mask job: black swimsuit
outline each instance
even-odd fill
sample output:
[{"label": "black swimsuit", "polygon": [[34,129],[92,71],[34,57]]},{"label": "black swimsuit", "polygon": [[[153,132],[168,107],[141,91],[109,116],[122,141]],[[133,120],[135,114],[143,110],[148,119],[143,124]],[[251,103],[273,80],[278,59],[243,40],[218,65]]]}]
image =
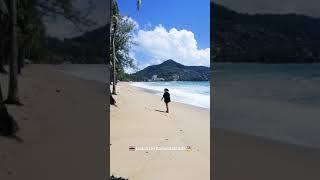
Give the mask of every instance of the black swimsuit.
[{"label": "black swimsuit", "polygon": [[170,94],[167,92],[166,91],[163,95],[164,101],[165,103],[169,103],[170,101]]}]

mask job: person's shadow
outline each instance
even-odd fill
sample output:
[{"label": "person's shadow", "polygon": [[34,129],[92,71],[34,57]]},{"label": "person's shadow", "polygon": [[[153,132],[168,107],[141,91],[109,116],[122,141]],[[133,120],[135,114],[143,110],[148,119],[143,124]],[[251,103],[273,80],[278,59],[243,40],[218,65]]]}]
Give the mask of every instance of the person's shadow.
[{"label": "person's shadow", "polygon": [[166,113],[166,111],[164,111],[156,109],[155,111],[159,112]]}]

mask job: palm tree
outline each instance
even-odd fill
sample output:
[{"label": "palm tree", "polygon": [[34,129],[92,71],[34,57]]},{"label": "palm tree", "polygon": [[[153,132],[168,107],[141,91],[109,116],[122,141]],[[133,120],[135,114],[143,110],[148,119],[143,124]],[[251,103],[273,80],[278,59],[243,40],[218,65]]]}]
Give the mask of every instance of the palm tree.
[{"label": "palm tree", "polygon": [[[7,6],[4,1],[5,0],[0,0],[0,23],[1,27],[5,27],[3,26],[7,20],[8,15],[9,13],[7,7]],[[0,57],[1,64],[0,65],[1,66],[0,69],[4,68],[3,67],[3,63],[2,65],[4,58],[4,44],[3,40],[4,34],[4,28],[2,28],[0,34],[0,38],[1,44],[0,48],[1,52]],[[2,109],[4,105],[3,103],[3,99],[1,87],[1,83],[0,85],[0,109]]]},{"label": "palm tree", "polygon": [[0,0],[0,27],[1,25],[0,34],[0,73],[6,73],[6,70],[4,69],[5,57],[5,34],[7,29],[8,19],[9,14],[7,6],[4,0]]},{"label": "palm tree", "polygon": [[111,55],[113,71],[113,87],[112,94],[116,94],[116,58],[115,41],[115,36],[117,29],[118,19],[119,11],[117,2],[114,0],[112,0],[111,3],[111,24],[110,28],[111,36]]},{"label": "palm tree", "polygon": [[33,9],[31,1],[27,1],[23,0],[25,1],[20,1],[17,8],[18,14],[18,29],[19,27],[18,40],[19,44],[18,49],[18,74],[21,74],[21,70],[24,66],[24,59],[26,55],[27,43],[29,43],[32,37],[33,33],[34,25],[31,21],[33,17],[32,18]]},{"label": "palm tree", "polygon": [[[111,61],[113,69],[113,85],[112,94],[115,94],[116,96],[116,85],[117,81],[116,66],[117,60],[116,56],[115,39],[115,35],[118,29],[119,13],[118,5],[116,0],[111,0],[111,24],[110,28],[111,36],[111,57],[112,61]],[[139,12],[141,4],[141,0],[137,0],[137,9]]]},{"label": "palm tree", "polygon": [[17,57],[18,52],[18,48],[17,27],[17,4],[16,0],[10,0],[9,6],[10,18],[10,27],[11,49],[10,54],[9,83],[8,96],[5,102],[5,103],[10,104],[14,104],[21,105],[18,95],[18,55]]},{"label": "palm tree", "polygon": [[[0,84],[0,135],[4,135],[7,136],[12,135],[17,131],[17,127],[18,127],[16,123],[10,115],[7,110],[7,108],[4,103],[3,98],[1,83]],[[5,32],[5,28],[3,28],[7,22],[8,14],[9,14],[6,3],[5,4],[4,0],[0,0],[0,24],[2,28],[0,31],[1,51],[2,54],[0,54],[1,62],[2,63],[4,59],[4,55],[3,52],[5,47],[4,46],[4,40],[3,36]],[[1,67],[0,68],[3,68],[2,64],[0,64]]]}]

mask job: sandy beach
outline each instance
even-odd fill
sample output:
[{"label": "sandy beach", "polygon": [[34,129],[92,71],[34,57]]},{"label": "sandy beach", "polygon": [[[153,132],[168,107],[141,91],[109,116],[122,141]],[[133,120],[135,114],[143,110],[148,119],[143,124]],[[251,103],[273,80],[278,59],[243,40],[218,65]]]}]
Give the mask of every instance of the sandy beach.
[{"label": "sandy beach", "polygon": [[[161,97],[139,88],[131,86],[127,83],[120,82],[117,88],[118,95],[114,96],[117,101],[118,107],[111,106],[110,137],[110,174],[127,178],[131,180],[158,179],[209,179],[228,180],[232,179],[245,180],[257,180],[282,179],[298,180],[302,179],[317,180],[320,175],[320,150],[290,144],[255,136],[237,133],[217,128],[211,128],[211,138],[209,130],[210,114],[208,110],[184,104],[174,102],[170,104],[170,115],[162,112],[165,108],[164,103],[160,101]],[[12,139],[0,137],[0,179],[11,180],[29,179],[38,180],[74,179],[81,180],[105,178],[109,171],[106,167],[109,163],[107,147],[109,143],[108,134],[108,107],[106,97],[106,86],[99,79],[103,74],[93,74],[98,68],[93,65],[65,65],[61,66],[37,65],[29,65],[23,71],[23,75],[19,77],[20,97],[24,107],[8,106],[9,110],[21,127],[18,135],[25,142],[19,143]],[[193,151],[129,151],[129,146],[191,146]],[[3,91],[6,95],[7,77],[0,75]],[[211,115],[213,122],[215,116]]]},{"label": "sandy beach", "polygon": [[237,179],[238,180],[287,180],[299,180],[303,179],[308,180],[318,180],[320,176],[319,168],[320,166],[320,150],[289,144],[260,137],[227,131],[222,129],[212,128],[211,130],[212,150],[211,155],[212,179],[223,180]]},{"label": "sandy beach", "polygon": [[[110,164],[111,168],[111,174],[128,178],[131,180],[144,180],[151,179],[155,180],[172,179],[210,179],[210,132],[209,128],[210,120],[210,114],[209,110],[174,102],[170,102],[170,114],[160,112],[165,110],[165,103],[160,101],[161,97],[155,95],[140,88],[131,86],[129,83],[121,82],[117,87],[118,95],[114,96],[117,102],[118,107],[111,106],[111,130],[110,134],[111,138],[111,160]],[[177,146],[192,146],[191,152],[185,151],[129,151],[129,146],[158,146],[162,147]]]},{"label": "sandy beach", "polygon": [[[64,180],[73,180],[105,179],[109,170],[105,168],[109,160],[107,159],[108,135],[106,130],[108,122],[106,117],[108,109],[106,98],[105,84],[94,81],[85,80],[56,71],[63,66],[37,65],[30,65],[23,69],[23,75],[19,77],[20,98],[24,106],[20,107],[12,106],[8,106],[9,111],[20,125],[21,129],[17,135],[23,139],[24,143],[18,143],[11,139],[0,137],[0,179],[5,180],[19,180],[23,179],[42,180],[55,180],[59,179]],[[1,74],[1,80],[3,91],[6,95],[7,89],[7,78]],[[79,66],[90,67],[93,65],[80,65]]]}]

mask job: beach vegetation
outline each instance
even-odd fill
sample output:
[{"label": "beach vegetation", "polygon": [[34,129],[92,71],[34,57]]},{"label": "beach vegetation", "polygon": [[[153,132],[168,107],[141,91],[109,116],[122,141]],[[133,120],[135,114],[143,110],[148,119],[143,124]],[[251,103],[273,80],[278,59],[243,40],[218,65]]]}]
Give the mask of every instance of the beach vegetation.
[{"label": "beach vegetation", "polygon": [[[116,86],[117,80],[121,80],[125,78],[124,68],[126,67],[135,68],[134,64],[129,52],[132,45],[134,45],[132,33],[131,32],[135,29],[135,25],[128,17],[120,15],[118,4],[116,0],[112,0],[112,14],[110,32],[111,32],[110,55],[110,63],[112,66],[112,94],[116,94]],[[137,10],[139,10],[141,5],[141,0],[137,0]]]},{"label": "beach vegetation", "polygon": [[211,38],[211,50],[213,54],[210,59],[215,62],[251,63],[320,63],[320,38],[319,34],[320,26],[320,19],[310,16],[292,13],[288,14],[249,14],[238,12],[220,4],[215,3],[211,1],[211,16],[212,22],[210,27],[215,29],[215,31],[211,31],[211,36],[215,38]]}]

